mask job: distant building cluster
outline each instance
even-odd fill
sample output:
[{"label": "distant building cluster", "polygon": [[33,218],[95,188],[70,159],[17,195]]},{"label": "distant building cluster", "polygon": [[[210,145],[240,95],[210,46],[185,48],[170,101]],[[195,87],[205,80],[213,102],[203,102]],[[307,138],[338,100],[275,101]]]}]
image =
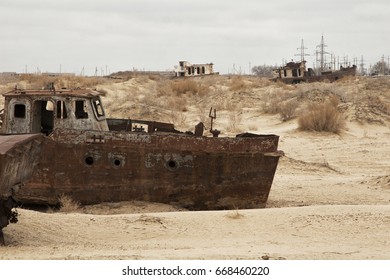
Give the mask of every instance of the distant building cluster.
[{"label": "distant building cluster", "polygon": [[213,68],[213,63],[199,64],[191,64],[190,62],[186,61],[180,61],[178,66],[175,66],[175,76],[178,77],[198,76],[215,74]]}]

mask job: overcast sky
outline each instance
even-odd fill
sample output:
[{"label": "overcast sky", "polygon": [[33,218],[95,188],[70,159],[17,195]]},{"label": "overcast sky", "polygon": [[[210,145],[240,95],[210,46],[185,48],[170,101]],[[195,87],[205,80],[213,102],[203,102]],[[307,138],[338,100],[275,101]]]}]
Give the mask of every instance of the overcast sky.
[{"label": "overcast sky", "polygon": [[223,73],[233,72],[233,64],[237,70],[248,73],[250,66],[261,65],[280,65],[283,60],[299,59],[298,53],[302,38],[304,40],[309,66],[313,65],[316,46],[320,44],[322,33],[327,46],[326,50],[335,54],[341,61],[346,55],[351,62],[353,57],[364,58],[366,65],[373,64],[381,59],[382,55],[390,56],[390,0],[330,0],[326,1],[308,0],[238,0],[60,0],[0,0],[0,72],[8,71],[23,72],[36,72],[38,68],[43,72],[74,72],[79,75],[84,67],[84,74],[93,75],[97,66],[99,74],[106,71],[112,72],[131,69],[160,70],[173,69],[180,59],[196,63],[214,62],[216,71]]}]

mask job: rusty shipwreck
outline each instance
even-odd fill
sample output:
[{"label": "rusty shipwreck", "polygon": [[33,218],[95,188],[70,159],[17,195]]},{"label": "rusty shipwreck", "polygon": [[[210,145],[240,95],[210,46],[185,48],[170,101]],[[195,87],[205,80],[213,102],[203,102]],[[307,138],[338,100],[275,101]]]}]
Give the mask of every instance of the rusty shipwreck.
[{"label": "rusty shipwreck", "polygon": [[306,68],[306,61],[302,60],[304,61],[298,62],[288,62],[285,66],[277,68],[273,70],[273,76],[272,81],[281,81],[287,84],[298,84],[302,82],[313,82],[326,81],[333,82],[338,80],[344,77],[351,76],[356,76],[356,67],[355,65],[347,67],[340,66],[340,70],[330,71],[332,70],[322,71],[318,76],[312,68]]},{"label": "rusty shipwreck", "polygon": [[173,204],[190,209],[212,209],[255,208],[264,207],[268,197],[280,155],[277,135],[262,135],[243,133],[233,137],[217,137],[219,133],[214,133],[214,137],[203,136],[203,125],[197,125],[194,132],[181,133],[174,128],[173,124],[159,122],[125,119],[112,119],[106,118],[99,92],[88,89],[65,89],[57,90],[52,87],[44,90],[27,90],[15,89],[3,95],[5,99],[0,139],[0,205],[3,228],[11,218],[9,213],[11,201],[19,203],[52,205],[58,203],[59,195],[66,195],[83,204],[132,200],[140,200]]}]

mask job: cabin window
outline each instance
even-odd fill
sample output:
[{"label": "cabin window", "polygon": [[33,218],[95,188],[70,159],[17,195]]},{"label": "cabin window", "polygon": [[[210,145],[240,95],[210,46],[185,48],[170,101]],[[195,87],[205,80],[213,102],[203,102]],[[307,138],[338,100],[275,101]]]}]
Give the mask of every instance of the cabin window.
[{"label": "cabin window", "polygon": [[200,67],[197,67],[197,74],[200,74]]},{"label": "cabin window", "polygon": [[293,69],[292,71],[292,75],[293,77],[297,77],[298,76],[298,72],[297,69]]},{"label": "cabin window", "polygon": [[40,119],[41,132],[47,134],[45,135],[49,135],[52,131],[54,126],[54,116],[53,111],[54,105],[52,101],[47,100],[44,100],[40,101],[35,101],[40,103],[41,109],[41,121]]},{"label": "cabin window", "polygon": [[205,74],[205,67],[203,65],[202,70],[202,74]]},{"label": "cabin window", "polygon": [[17,118],[25,118],[26,116],[26,106],[23,104],[15,104],[14,109],[14,117]]},{"label": "cabin window", "polygon": [[104,112],[101,102],[101,100],[97,98],[92,101],[92,102],[94,109],[96,113],[97,118],[103,117],[104,116]]},{"label": "cabin window", "polygon": [[284,77],[286,77],[287,76],[287,72],[285,68],[284,70]]},{"label": "cabin window", "polygon": [[57,118],[60,119],[66,119],[67,117],[67,112],[66,108],[65,103],[64,101],[57,101]]},{"label": "cabin window", "polygon": [[86,119],[88,118],[88,114],[85,109],[85,101],[83,100],[76,100],[75,103],[75,113],[76,119]]}]

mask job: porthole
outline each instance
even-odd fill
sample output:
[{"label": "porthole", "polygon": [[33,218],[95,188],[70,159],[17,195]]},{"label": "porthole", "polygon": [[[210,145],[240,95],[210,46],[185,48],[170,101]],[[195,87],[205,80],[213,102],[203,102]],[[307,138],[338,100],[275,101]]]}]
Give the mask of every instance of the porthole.
[{"label": "porthole", "polygon": [[167,165],[168,169],[173,170],[177,169],[178,165],[176,161],[172,160],[169,160],[167,163]]},{"label": "porthole", "polygon": [[86,165],[91,166],[92,166],[94,162],[94,158],[91,156],[86,156],[84,160]]},{"label": "porthole", "polygon": [[115,159],[114,157],[113,162],[114,167],[120,167],[122,165],[122,161],[120,159],[116,158]]}]

